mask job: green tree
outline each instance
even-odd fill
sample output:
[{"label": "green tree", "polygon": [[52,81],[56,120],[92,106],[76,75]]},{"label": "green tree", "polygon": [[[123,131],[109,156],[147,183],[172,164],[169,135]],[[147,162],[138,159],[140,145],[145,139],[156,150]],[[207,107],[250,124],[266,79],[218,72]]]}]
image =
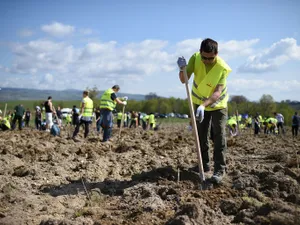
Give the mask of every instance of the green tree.
[{"label": "green tree", "polygon": [[265,94],[260,98],[259,102],[260,106],[260,110],[263,115],[266,116],[271,116],[274,111],[275,113],[276,108],[276,104],[272,96],[267,94]]},{"label": "green tree", "polygon": [[97,97],[99,93],[99,91],[97,87],[95,86],[92,88],[87,87],[86,89],[89,93],[89,97],[93,100],[94,104],[95,107],[99,105],[95,103],[97,103]]}]

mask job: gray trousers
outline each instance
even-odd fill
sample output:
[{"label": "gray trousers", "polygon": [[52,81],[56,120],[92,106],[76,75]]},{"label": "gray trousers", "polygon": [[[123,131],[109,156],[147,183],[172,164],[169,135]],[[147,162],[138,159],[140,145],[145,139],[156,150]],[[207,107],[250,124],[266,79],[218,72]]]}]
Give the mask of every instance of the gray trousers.
[{"label": "gray trousers", "polygon": [[[214,150],[213,154],[214,164],[214,172],[224,172],[226,168],[226,163],[225,154],[227,149],[226,134],[227,110],[227,108],[219,110],[211,111],[205,111],[204,116],[202,123],[197,122],[198,135],[200,142],[202,158],[202,162],[204,167],[209,168],[209,134],[210,126],[213,126],[213,134]],[[198,106],[194,104],[194,109],[196,110]]]}]

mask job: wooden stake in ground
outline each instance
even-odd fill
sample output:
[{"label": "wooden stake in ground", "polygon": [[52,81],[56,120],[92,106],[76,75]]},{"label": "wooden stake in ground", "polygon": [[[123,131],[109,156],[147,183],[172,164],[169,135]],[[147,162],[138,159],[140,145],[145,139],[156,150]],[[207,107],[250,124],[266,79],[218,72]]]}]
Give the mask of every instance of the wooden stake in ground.
[{"label": "wooden stake in ground", "polygon": [[238,118],[239,114],[238,115],[238,110],[236,110],[236,114],[237,128],[237,132],[236,130],[237,135],[240,135],[239,128],[239,122]]},{"label": "wooden stake in ground", "polygon": [[6,102],[5,107],[3,117],[4,119],[6,115],[7,106],[7,104]]},{"label": "wooden stake in ground", "polygon": [[199,173],[201,181],[203,182],[205,181],[205,177],[203,169],[202,159],[201,152],[200,143],[198,135],[198,131],[197,128],[195,115],[193,105],[190,91],[188,82],[188,78],[186,70],[186,66],[185,68],[184,66],[183,71],[185,82],[186,91],[187,93],[189,106],[191,118],[192,120],[193,133],[196,145],[196,149],[198,158],[198,161]]}]

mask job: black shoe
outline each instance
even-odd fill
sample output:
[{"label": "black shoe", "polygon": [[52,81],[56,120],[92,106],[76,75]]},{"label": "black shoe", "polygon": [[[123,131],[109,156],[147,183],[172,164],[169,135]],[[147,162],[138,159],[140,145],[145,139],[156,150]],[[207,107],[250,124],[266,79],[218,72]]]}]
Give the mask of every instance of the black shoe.
[{"label": "black shoe", "polygon": [[224,171],[217,171],[219,172],[214,172],[213,176],[211,178],[211,182],[216,184],[220,184],[221,183],[223,178],[225,174]]}]

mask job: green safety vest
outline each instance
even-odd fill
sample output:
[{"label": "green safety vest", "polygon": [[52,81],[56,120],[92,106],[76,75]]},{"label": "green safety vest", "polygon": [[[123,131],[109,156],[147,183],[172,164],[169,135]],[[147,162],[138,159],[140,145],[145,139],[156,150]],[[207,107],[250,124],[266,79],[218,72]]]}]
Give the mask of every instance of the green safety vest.
[{"label": "green safety vest", "polygon": [[240,115],[238,115],[238,121],[241,122],[242,118],[242,116]]},{"label": "green safety vest", "polygon": [[2,119],[1,123],[5,125],[6,127],[10,129],[11,128],[9,120],[5,117],[5,118]]},{"label": "green safety vest", "polygon": [[231,127],[233,127],[233,125],[237,125],[237,123],[235,119],[234,118],[230,118],[227,122],[227,124]]},{"label": "green safety vest", "polygon": [[247,124],[252,124],[252,118],[250,117],[246,120]]},{"label": "green safety vest", "polygon": [[66,118],[66,122],[71,123],[72,121],[72,119],[70,114],[67,114]]},{"label": "green safety vest", "polygon": [[[231,69],[226,63],[226,62],[219,57],[216,58],[217,62],[210,71],[206,74],[206,68],[204,63],[202,62],[200,53],[198,52],[196,55],[194,67],[194,79],[192,89],[192,100],[195,105],[200,105],[212,95],[220,79],[225,71],[226,78],[231,71]],[[211,105],[205,108],[206,111],[212,111],[225,108],[227,107],[228,97],[227,90],[227,86],[225,85],[224,89],[223,89],[219,99]],[[202,74],[205,74],[205,77],[201,82]]]},{"label": "green safety vest", "polygon": [[155,124],[155,118],[154,114],[150,114],[149,117],[149,123],[151,124]]},{"label": "green safety vest", "polygon": [[149,115],[144,115],[146,116],[143,116],[142,120],[145,122],[148,120],[149,120]]},{"label": "green safety vest", "polygon": [[106,90],[101,97],[100,104],[100,109],[109,109],[111,112],[116,106],[116,102],[111,99],[111,94],[114,93],[113,89],[109,88],[111,89]]},{"label": "green safety vest", "polygon": [[121,112],[120,111],[117,115],[117,120],[122,120],[123,113]]},{"label": "green safety vest", "polygon": [[[93,103],[92,98],[91,100],[88,96],[84,98],[84,102],[85,106],[84,107],[84,111],[82,115],[84,117],[92,117],[93,115]],[[82,106],[82,103],[81,104]]]}]

